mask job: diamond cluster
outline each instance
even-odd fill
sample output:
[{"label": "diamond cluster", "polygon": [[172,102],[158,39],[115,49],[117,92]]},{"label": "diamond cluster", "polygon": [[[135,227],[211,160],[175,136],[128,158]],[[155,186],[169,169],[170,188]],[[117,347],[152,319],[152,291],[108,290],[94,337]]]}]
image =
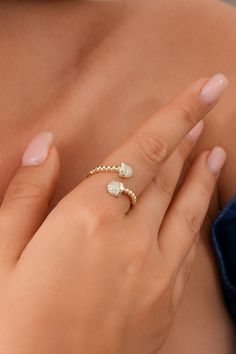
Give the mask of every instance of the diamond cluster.
[{"label": "diamond cluster", "polygon": [[128,165],[124,163],[121,163],[119,169],[119,175],[122,177],[126,178],[130,178],[133,174],[133,169]]},{"label": "diamond cluster", "polygon": [[116,181],[111,181],[107,186],[107,191],[112,195],[116,197],[119,197],[124,189],[123,183]]}]

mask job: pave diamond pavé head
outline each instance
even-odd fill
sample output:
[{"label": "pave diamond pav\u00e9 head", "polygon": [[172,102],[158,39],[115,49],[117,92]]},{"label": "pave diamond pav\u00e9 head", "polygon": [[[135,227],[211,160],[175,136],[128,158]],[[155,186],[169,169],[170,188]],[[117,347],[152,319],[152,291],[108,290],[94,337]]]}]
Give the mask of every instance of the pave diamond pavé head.
[{"label": "pave diamond pav\u00e9 head", "polygon": [[115,181],[111,181],[107,186],[107,191],[112,195],[116,197],[119,197],[121,194],[124,187],[122,183],[120,182]]},{"label": "pave diamond pav\u00e9 head", "polygon": [[120,164],[119,175],[122,177],[128,178],[132,176],[133,174],[133,169],[128,165],[124,163],[122,163]]}]

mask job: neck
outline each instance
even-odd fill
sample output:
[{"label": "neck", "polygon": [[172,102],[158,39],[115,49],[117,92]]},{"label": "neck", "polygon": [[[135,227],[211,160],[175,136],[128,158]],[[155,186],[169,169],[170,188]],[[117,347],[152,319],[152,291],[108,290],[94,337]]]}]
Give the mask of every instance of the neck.
[{"label": "neck", "polygon": [[42,2],[8,2],[1,4],[0,21],[0,74],[2,86],[0,100],[1,109],[0,126],[1,145],[0,150],[0,162],[1,170],[7,167],[7,173],[2,174],[0,182],[0,194],[5,188],[7,182],[17,165],[26,143],[38,131],[51,128],[53,116],[52,112],[55,108],[56,103],[62,107],[66,99],[66,90],[73,85],[73,81],[78,80],[78,74],[86,64],[86,58],[96,45],[102,42],[105,36],[116,28],[120,19],[121,9],[118,4],[110,3],[62,1],[46,1]]}]

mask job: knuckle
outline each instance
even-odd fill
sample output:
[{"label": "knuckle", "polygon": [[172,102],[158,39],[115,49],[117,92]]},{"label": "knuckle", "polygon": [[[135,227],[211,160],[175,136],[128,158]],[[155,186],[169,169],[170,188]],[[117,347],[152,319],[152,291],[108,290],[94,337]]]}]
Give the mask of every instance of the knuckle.
[{"label": "knuckle", "polygon": [[84,235],[94,238],[99,238],[106,233],[107,230],[110,235],[122,216],[117,215],[117,210],[113,207],[100,202],[101,200],[94,201],[92,202],[89,197],[85,201],[85,198],[80,198],[82,194],[74,194],[73,193],[61,199],[54,210],[57,210],[58,216],[63,216],[64,220],[68,221],[69,226],[75,226],[84,231]]},{"label": "knuckle", "polygon": [[183,104],[178,106],[176,110],[176,114],[179,120],[183,121],[186,124],[190,127],[193,127],[197,122],[199,118],[199,112],[195,104]]},{"label": "knuckle", "polygon": [[191,275],[192,267],[192,262],[190,263],[189,261],[185,266],[182,272],[182,280],[184,284],[187,283]]},{"label": "knuckle", "polygon": [[142,236],[144,237],[135,240],[135,244],[132,239],[126,246],[125,251],[125,265],[128,272],[128,273],[132,273],[135,272],[144,266],[148,260],[152,253],[153,245],[151,241],[150,235],[146,235],[146,237]]},{"label": "knuckle", "polygon": [[79,214],[77,211],[75,218],[76,218],[83,221],[83,223],[87,225],[89,229],[92,233],[96,234],[95,230],[112,225],[117,217],[112,209],[106,208],[107,207],[99,208],[99,209],[94,205],[82,205],[79,209]]},{"label": "knuckle", "polygon": [[161,278],[156,286],[156,292],[159,296],[163,295],[165,297],[170,297],[171,293],[172,286],[171,288],[172,283],[172,279],[170,275],[164,273],[165,275]]},{"label": "knuckle", "polygon": [[137,139],[138,144],[144,157],[148,163],[153,165],[158,164],[164,161],[165,161],[168,156],[169,149],[169,145],[167,141],[162,137],[154,134],[150,132],[145,132],[141,134],[140,134]]},{"label": "knuckle", "polygon": [[176,301],[178,304],[178,299],[180,299],[181,298],[184,291],[184,289],[186,285],[190,279],[192,273],[193,263],[193,258],[190,263],[189,259],[187,262],[185,262],[180,271],[177,280],[177,287],[175,295],[175,297],[177,297]]},{"label": "knuckle", "polygon": [[165,275],[161,277],[159,276],[155,282],[155,283],[151,288],[151,301],[152,301],[154,305],[161,302],[171,304],[172,294],[173,296],[173,290],[174,284],[172,278],[168,275],[164,273]]},{"label": "knuckle", "polygon": [[173,178],[164,174],[160,173],[160,175],[155,178],[154,181],[155,185],[159,192],[160,192],[163,194],[169,196],[167,197],[171,197],[175,189],[175,183],[173,179]]},{"label": "knuckle", "polygon": [[111,209],[103,207],[102,209],[96,211],[95,214],[95,225],[102,226],[107,226],[112,225],[117,218],[117,215],[115,215],[114,211]]},{"label": "knuckle", "polygon": [[213,191],[213,181],[211,178],[211,181],[209,180],[202,181],[202,182],[199,187],[199,191],[198,191],[200,199],[201,199],[201,205],[205,205],[208,200],[210,199],[212,191]]},{"label": "knuckle", "polygon": [[197,234],[200,231],[202,223],[202,219],[200,215],[197,210],[194,210],[194,208],[186,208],[185,210],[184,208],[183,215],[184,219],[190,230],[193,234]]},{"label": "knuckle", "polygon": [[175,309],[177,308],[183,296],[185,285],[185,281],[184,283],[182,275],[180,272],[179,275],[177,277],[173,291],[172,304],[172,308]]},{"label": "knuckle", "polygon": [[[185,261],[181,269],[180,270],[177,280],[178,279],[178,284],[181,288],[185,288],[184,287],[188,281],[191,275],[192,269],[192,263],[194,262],[187,261],[187,262]],[[182,294],[182,291],[181,292]]]},{"label": "knuckle", "polygon": [[14,183],[10,184],[10,185],[6,193],[5,198],[8,202],[13,201],[17,199],[37,199],[42,198],[43,192],[43,186],[33,182],[18,181],[14,181]]}]

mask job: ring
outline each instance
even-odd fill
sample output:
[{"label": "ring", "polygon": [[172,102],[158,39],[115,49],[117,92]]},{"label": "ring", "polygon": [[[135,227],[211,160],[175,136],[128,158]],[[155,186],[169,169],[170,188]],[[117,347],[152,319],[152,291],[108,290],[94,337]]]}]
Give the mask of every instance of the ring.
[{"label": "ring", "polygon": [[125,178],[129,178],[133,176],[133,169],[128,165],[122,162],[121,164],[116,166],[117,165],[112,166],[108,165],[109,166],[100,165],[91,170],[88,174],[87,177],[92,175],[96,173],[103,172],[118,172],[119,176]]},{"label": "ring", "polygon": [[107,186],[107,190],[109,194],[115,197],[119,197],[120,195],[124,193],[125,194],[130,198],[132,206],[133,205],[135,205],[137,201],[137,198],[134,192],[129,189],[124,187],[123,183],[116,181],[111,181]]}]

